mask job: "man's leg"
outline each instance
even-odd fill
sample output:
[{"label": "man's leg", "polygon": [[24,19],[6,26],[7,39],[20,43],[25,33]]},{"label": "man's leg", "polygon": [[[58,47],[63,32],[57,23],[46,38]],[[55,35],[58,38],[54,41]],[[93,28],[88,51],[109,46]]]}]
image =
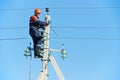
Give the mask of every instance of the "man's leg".
[{"label": "man's leg", "polygon": [[33,42],[34,40],[34,58],[41,58],[44,57],[40,55],[41,47],[41,45],[39,39],[35,38],[34,38]]}]

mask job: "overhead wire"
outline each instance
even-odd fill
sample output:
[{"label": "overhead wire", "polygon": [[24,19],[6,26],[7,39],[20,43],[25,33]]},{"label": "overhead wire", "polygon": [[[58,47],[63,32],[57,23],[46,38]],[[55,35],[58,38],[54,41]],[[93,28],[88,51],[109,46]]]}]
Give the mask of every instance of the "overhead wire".
[{"label": "overhead wire", "polygon": [[120,6],[103,6],[95,7],[97,6],[87,7],[83,6],[85,7],[80,6],[82,7],[50,7],[53,9],[75,9],[73,10],[78,9],[119,9],[120,7]]},{"label": "overhead wire", "polygon": [[[51,37],[51,39],[64,39],[73,40],[71,39],[78,40],[120,40],[120,38],[101,38],[97,37],[99,38],[95,37]],[[0,41],[11,40],[21,40],[32,39],[30,38],[1,38]]]},{"label": "overhead wire", "polygon": [[16,11],[21,10],[19,11],[23,10],[21,11],[26,10],[31,10],[36,8],[7,8],[5,9],[0,9],[0,11]]},{"label": "overhead wire", "polygon": [[22,40],[31,39],[29,38],[0,38],[1,41],[6,40]]},{"label": "overhead wire", "polygon": [[[73,26],[68,26],[70,27],[66,26],[52,26],[52,29],[54,32],[53,28],[58,28],[58,29],[62,28],[71,29],[120,29],[120,27],[113,27],[115,26],[109,27],[85,27]],[[9,29],[25,29],[30,27],[1,27],[0,29],[3,30],[1,29],[6,29],[4,30]]]},{"label": "overhead wire", "polygon": [[[120,7],[120,6],[102,6],[104,7],[100,6],[102,7],[49,7],[52,9],[119,9]],[[52,27],[55,28],[64,28],[79,29],[120,29],[120,27],[79,27],[71,26],[67,27],[65,26],[61,26],[59,27]],[[88,39],[103,40],[120,40],[120,39],[114,38],[85,38],[75,37],[77,38],[73,37],[52,37],[52,39]],[[0,11],[7,11],[22,10],[31,10],[36,8],[17,8],[11,9],[13,8],[9,9],[0,9]],[[0,40],[18,40],[29,39],[31,38],[1,38]],[[13,28],[3,27],[5,28],[0,28],[1,29],[24,29],[29,27],[11,27]],[[53,31],[56,35],[57,36],[59,35],[52,29]],[[43,9],[45,8],[40,8]]]},{"label": "overhead wire", "polygon": [[[72,27],[63,27],[65,26],[60,27],[56,26],[58,27],[51,27],[51,28],[53,32],[56,36],[57,37],[51,37],[51,39],[68,39],[81,40],[83,39],[88,40],[88,39],[91,40],[120,40],[119,38],[89,38],[75,37],[59,37],[55,30],[52,28],[65,28],[78,29],[120,29],[120,27],[74,27],[76,26]],[[0,40],[24,40],[29,39],[31,38],[1,38]],[[7,28],[0,28],[1,29],[24,29],[29,27],[14,27],[10,28],[6,27]]]},{"label": "overhead wire", "polygon": [[[120,6],[99,6],[95,7],[97,6],[91,6],[93,7],[87,6],[88,7],[84,6],[80,6],[82,7],[48,7],[51,9],[119,9],[120,7]],[[0,9],[0,11],[12,11],[21,10],[19,11],[23,10],[21,11],[26,10],[24,11],[28,10],[32,10],[36,8],[3,8],[5,9]],[[44,9],[42,6],[41,9]]]},{"label": "overhead wire", "polygon": [[101,38],[91,37],[92,38],[88,37],[90,38],[86,37],[82,38],[84,37],[63,37],[55,38],[57,37],[53,37],[51,38],[58,39],[72,39],[76,40],[74,39],[79,40],[120,40],[120,38]]},{"label": "overhead wire", "polygon": [[56,36],[57,37],[59,37],[57,33],[52,26],[51,29]]},{"label": "overhead wire", "polygon": [[65,28],[69,29],[67,28],[71,29],[69,28],[74,29],[120,29],[120,27],[83,27],[73,26],[65,27],[67,26],[62,26],[60,27],[53,27],[56,28]]},{"label": "overhead wire", "polygon": [[4,30],[9,29],[24,29],[29,27],[0,27],[0,29],[6,29]]}]

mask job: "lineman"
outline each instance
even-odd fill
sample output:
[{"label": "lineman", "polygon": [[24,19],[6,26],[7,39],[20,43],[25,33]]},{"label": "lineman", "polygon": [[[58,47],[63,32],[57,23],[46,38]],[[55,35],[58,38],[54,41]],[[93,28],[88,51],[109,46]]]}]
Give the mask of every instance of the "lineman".
[{"label": "lineman", "polygon": [[41,45],[43,42],[41,39],[43,38],[41,34],[40,33],[40,28],[45,29],[45,26],[48,25],[49,25],[49,23],[45,21],[41,21],[40,22],[39,17],[41,13],[41,10],[38,8],[37,7],[34,11],[34,15],[30,17],[30,21],[29,22],[30,26],[29,33],[32,38],[34,45],[34,58],[41,58],[44,56],[40,55],[40,54],[43,49],[42,50]]}]

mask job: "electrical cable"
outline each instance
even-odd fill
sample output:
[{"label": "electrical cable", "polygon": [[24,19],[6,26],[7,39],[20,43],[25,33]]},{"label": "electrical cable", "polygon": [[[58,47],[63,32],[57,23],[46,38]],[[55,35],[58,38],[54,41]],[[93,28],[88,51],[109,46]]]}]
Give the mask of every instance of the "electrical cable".
[{"label": "electrical cable", "polygon": [[120,8],[120,6],[101,6],[97,7],[93,6],[94,7],[50,7],[53,9],[113,9]]},{"label": "electrical cable", "polygon": [[76,40],[74,39],[79,40],[120,40],[120,38],[99,38],[93,37],[89,38],[85,37],[87,38],[77,37],[63,37],[55,38],[57,37],[52,37],[52,39],[72,39]]},{"label": "electrical cable", "polygon": [[[103,6],[95,7],[97,6],[90,7],[86,7],[82,6],[84,7],[50,7],[50,9],[75,9],[73,10],[78,9],[119,9],[120,7],[120,6]],[[7,8],[5,9],[0,9],[0,11],[16,11],[21,10],[19,11],[23,10],[21,11],[26,10],[24,11],[28,10],[32,10],[36,8],[13,8],[9,9],[11,8]],[[40,8],[43,9],[45,8]]]},{"label": "electrical cable", "polygon": [[55,30],[51,27],[51,29],[56,36],[57,37],[59,37]]},{"label": "electrical cable", "polygon": [[[85,38],[81,37],[51,37],[51,39],[64,39],[73,40],[71,39],[78,40],[120,40],[120,38],[99,38],[93,37],[89,38],[91,37],[87,38],[89,37],[83,37]],[[11,40],[21,40],[32,39],[30,38],[1,38],[0,41]]]},{"label": "electrical cable", "polygon": [[66,28],[69,29],[67,28],[72,29],[120,29],[120,27],[84,27],[72,26],[68,27],[63,26],[59,27],[53,27],[56,28]]},{"label": "electrical cable", "polygon": [[29,38],[2,38],[0,39],[1,41],[8,40],[22,40],[31,39]]},{"label": "electrical cable", "polygon": [[4,30],[9,29],[24,29],[29,27],[1,27],[0,29],[6,29]]},{"label": "electrical cable", "polygon": [[[57,28],[58,29],[62,28],[69,29],[120,29],[120,27],[85,27],[73,26],[68,26],[70,27],[64,26],[53,26],[52,29],[55,34],[56,34],[55,30],[53,30],[53,28]],[[28,27],[2,27],[0,28],[1,30],[4,29],[6,30],[7,29],[28,29]]]}]

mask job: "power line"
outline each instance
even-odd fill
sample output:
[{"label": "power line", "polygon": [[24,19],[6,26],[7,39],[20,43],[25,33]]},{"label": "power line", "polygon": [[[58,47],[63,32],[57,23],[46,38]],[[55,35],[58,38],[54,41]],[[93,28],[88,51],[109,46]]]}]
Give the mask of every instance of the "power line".
[{"label": "power line", "polygon": [[[73,40],[71,39],[76,40],[112,40],[113,41],[120,40],[120,38],[102,38],[90,37],[92,38],[88,37],[84,38],[86,37],[82,38],[84,37],[51,37],[51,39],[64,39]],[[32,39],[30,38],[1,38],[0,41],[11,40],[23,40]]]},{"label": "power line", "polygon": [[120,38],[98,38],[92,37],[94,38],[89,38],[85,37],[87,38],[77,37],[63,37],[55,38],[57,37],[53,37],[51,38],[58,39],[72,39],[85,40],[120,40]]},{"label": "power line", "polygon": [[[120,29],[120,27],[84,27],[72,26],[66,27],[68,26],[55,26],[57,27],[53,26],[52,28],[59,28],[57,29],[61,28],[72,29]],[[4,30],[9,29],[26,29],[27,28],[28,29],[30,27],[10,27],[12,28],[8,27],[1,27],[0,29],[6,29]]]},{"label": "power line", "polygon": [[51,29],[56,36],[57,38],[58,36],[58,35],[56,31],[51,27]]},{"label": "power line", "polygon": [[30,27],[1,27],[0,29],[23,29],[28,28]]},{"label": "power line", "polygon": [[55,28],[68,28],[71,29],[69,28],[74,29],[120,29],[120,27],[84,27],[72,26],[68,27],[63,26],[59,27],[52,27]]},{"label": "power line", "polygon": [[87,7],[83,6],[85,7],[52,7],[52,9],[113,9],[120,8],[120,6],[101,6],[97,7],[95,6],[91,7]]},{"label": "power line", "polygon": [[[50,9],[119,9],[120,7],[120,6],[101,6],[97,7],[95,6],[91,7],[87,7],[83,6],[84,7],[50,7]],[[32,10],[36,8],[7,8],[5,9],[0,9],[0,11],[21,11]],[[46,8],[42,8],[40,9],[44,9]]]},{"label": "power line", "polygon": [[2,38],[0,39],[1,41],[6,40],[22,40],[31,39],[29,38]]},{"label": "power line", "polygon": [[10,8],[12,9],[9,8],[7,9],[0,9],[0,11],[17,11],[21,10],[19,11],[23,10],[21,11],[26,10],[32,10],[36,8]]}]

